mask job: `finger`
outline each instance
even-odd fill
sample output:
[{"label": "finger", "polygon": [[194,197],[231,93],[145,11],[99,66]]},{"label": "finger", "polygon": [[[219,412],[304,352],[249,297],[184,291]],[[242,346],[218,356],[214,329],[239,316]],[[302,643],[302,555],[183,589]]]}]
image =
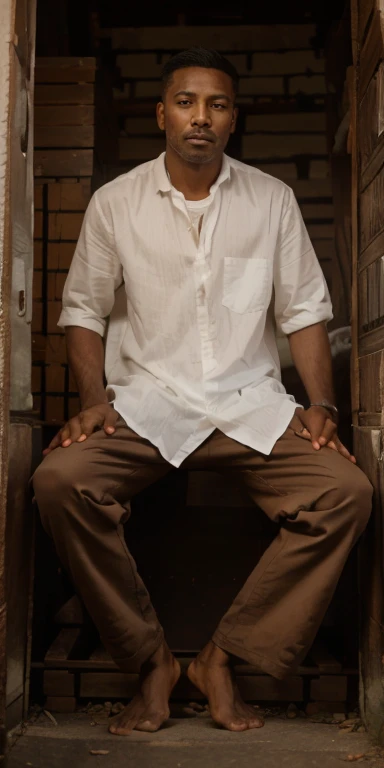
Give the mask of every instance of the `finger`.
[{"label": "finger", "polygon": [[113,434],[116,428],[115,426],[119,416],[119,414],[111,407],[107,413],[105,417],[104,424],[104,430],[109,434]]},{"label": "finger", "polygon": [[349,460],[353,462],[351,463],[356,463],[356,458],[352,455],[350,453],[347,448],[343,445],[339,439],[338,437],[334,442],[339,453]]},{"label": "finger", "polygon": [[91,414],[84,412],[86,413],[81,413],[79,418],[80,430],[79,439],[81,436],[81,441],[85,439],[91,435],[94,431],[96,427],[100,427],[102,423],[102,417],[100,417],[100,414]]},{"label": "finger", "polygon": [[61,443],[62,447],[66,447],[71,444],[72,441],[70,435],[71,435],[70,426],[69,422],[67,422],[61,431]]},{"label": "finger", "polygon": [[336,431],[337,427],[335,423],[332,419],[327,419],[324,425],[320,436],[318,440],[320,445],[326,445],[333,437]]}]

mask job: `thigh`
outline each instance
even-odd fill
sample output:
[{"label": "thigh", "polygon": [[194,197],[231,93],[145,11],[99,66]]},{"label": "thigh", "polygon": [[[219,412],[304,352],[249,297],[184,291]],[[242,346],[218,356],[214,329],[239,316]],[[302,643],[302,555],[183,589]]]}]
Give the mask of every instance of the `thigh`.
[{"label": "thigh", "polygon": [[37,496],[38,488],[47,494],[49,487],[58,494],[66,491],[69,487],[88,488],[95,499],[100,500],[110,493],[117,499],[127,500],[144,488],[172,469],[172,467],[149,441],[141,437],[127,426],[123,420],[119,418],[114,435],[108,435],[101,429],[96,431],[83,442],[76,442],[65,448],[59,447],[46,456],[32,478],[33,485]]},{"label": "thigh", "polygon": [[278,521],[285,517],[295,516],[300,509],[305,510],[313,509],[329,491],[333,491],[335,499],[356,489],[369,485],[367,478],[361,470],[337,452],[326,446],[317,451],[313,447],[310,441],[296,434],[289,426],[279,439],[268,456],[220,435],[212,441],[211,450],[217,460],[216,471],[224,472],[243,485],[254,500],[273,520]]}]

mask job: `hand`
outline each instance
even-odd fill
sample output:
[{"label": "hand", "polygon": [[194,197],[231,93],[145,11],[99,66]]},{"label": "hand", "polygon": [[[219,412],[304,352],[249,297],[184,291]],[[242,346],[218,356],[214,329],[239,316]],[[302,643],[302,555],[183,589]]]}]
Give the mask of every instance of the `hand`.
[{"label": "hand", "polygon": [[321,447],[326,445],[339,453],[356,465],[356,459],[341,442],[337,435],[337,424],[332,418],[328,410],[320,406],[313,406],[305,410],[300,408],[296,409],[291,425],[296,432],[302,437],[311,441],[315,450],[320,450]]},{"label": "hand", "polygon": [[115,425],[120,416],[109,403],[104,403],[83,410],[76,416],[70,419],[60,431],[55,436],[47,448],[43,451],[43,455],[46,455],[60,445],[65,448],[75,442],[83,442],[90,436],[97,427],[104,428],[106,434],[111,435],[115,432]]}]

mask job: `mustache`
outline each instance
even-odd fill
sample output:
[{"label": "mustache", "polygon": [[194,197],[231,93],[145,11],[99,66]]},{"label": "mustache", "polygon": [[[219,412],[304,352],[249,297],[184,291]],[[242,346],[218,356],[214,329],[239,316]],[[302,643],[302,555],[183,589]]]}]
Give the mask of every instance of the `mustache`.
[{"label": "mustache", "polygon": [[204,131],[205,132],[199,131],[194,130],[189,132],[189,133],[185,135],[185,139],[194,138],[203,139],[209,141],[214,142],[216,138],[214,134],[210,132]]}]

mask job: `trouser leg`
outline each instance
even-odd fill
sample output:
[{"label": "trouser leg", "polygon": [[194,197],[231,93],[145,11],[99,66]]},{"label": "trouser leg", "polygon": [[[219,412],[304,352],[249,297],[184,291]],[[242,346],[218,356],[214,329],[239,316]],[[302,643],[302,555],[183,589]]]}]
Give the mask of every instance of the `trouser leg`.
[{"label": "trouser leg", "polygon": [[[348,554],[365,527],[371,510],[372,486],[362,471],[327,446],[316,453],[309,442],[299,437],[289,428],[276,445],[271,455],[267,457],[237,444],[230,446],[219,436],[216,440],[217,467],[232,472],[234,479],[241,480],[254,500],[272,520],[281,522],[280,532],[261,559],[217,628],[213,640],[221,648],[254,664],[275,677],[282,678],[301,662],[313,641],[333,594]],[[212,441],[211,454],[216,452]]]},{"label": "trouser leg", "polygon": [[129,516],[129,500],[142,489],[169,471],[171,467],[153,446],[125,426],[119,426],[114,436],[107,436],[101,429],[82,443],[76,443],[67,448],[58,448],[45,458],[33,477],[34,490],[44,528],[53,539],[59,558],[70,576],[90,615],[98,628],[102,641],[120,668],[127,671],[136,671],[156,649],[163,639],[163,633],[146,588],[137,572],[136,565],[126,545],[122,525]]}]

